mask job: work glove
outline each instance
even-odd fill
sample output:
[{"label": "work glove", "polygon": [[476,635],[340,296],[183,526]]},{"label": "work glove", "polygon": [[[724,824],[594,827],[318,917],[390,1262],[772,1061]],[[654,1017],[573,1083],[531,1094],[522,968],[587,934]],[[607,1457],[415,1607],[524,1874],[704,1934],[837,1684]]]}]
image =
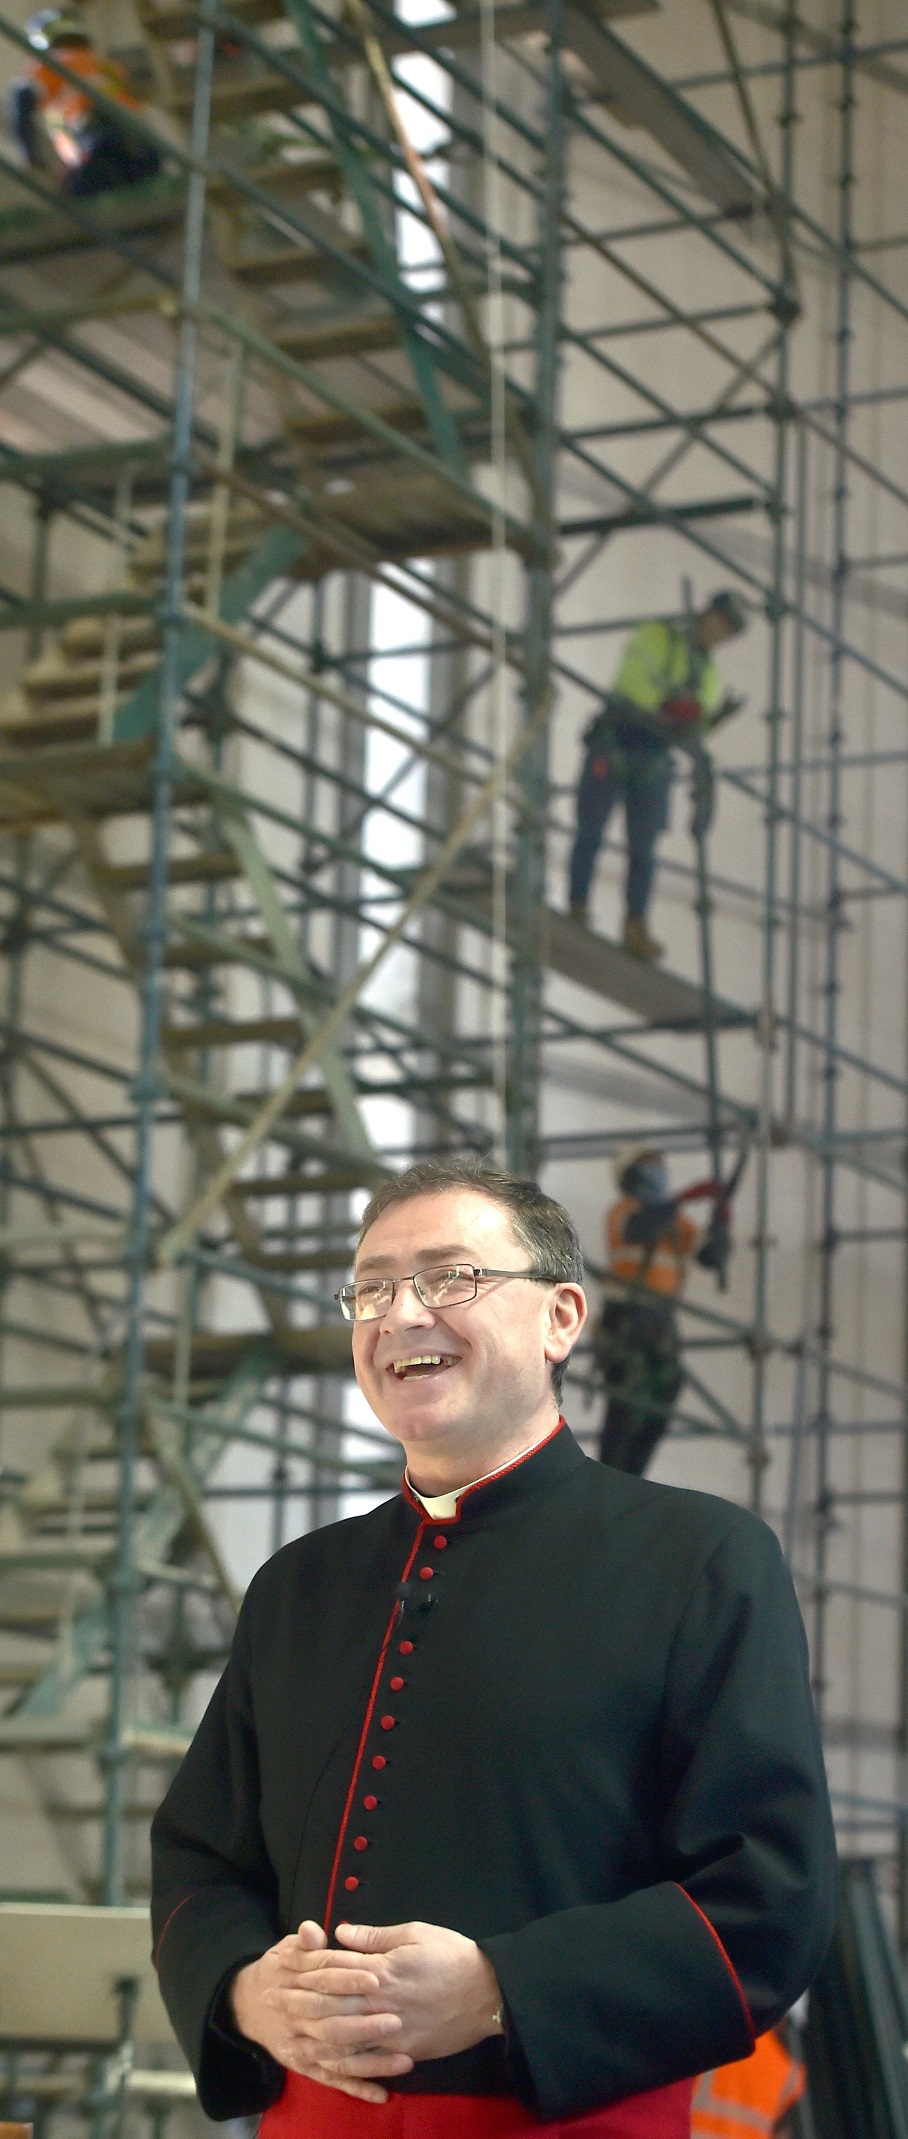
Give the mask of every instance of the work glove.
[{"label": "work glove", "polygon": [[704,714],[702,704],[695,695],[678,695],[665,698],[661,708],[661,714],[669,726],[679,731],[691,731],[702,725]]},{"label": "work glove", "polygon": [[726,693],[710,720],[710,729],[713,729],[739,712],[746,703],[746,696],[742,694]]},{"label": "work glove", "polygon": [[716,1177],[709,1177],[703,1180],[695,1182],[677,1193],[674,1199],[676,1205],[709,1199],[715,1201],[723,1196],[724,1183]]},{"label": "work glove", "polygon": [[730,1214],[726,1206],[717,1206],[701,1244],[696,1253],[696,1260],[703,1267],[724,1275],[732,1245]]}]

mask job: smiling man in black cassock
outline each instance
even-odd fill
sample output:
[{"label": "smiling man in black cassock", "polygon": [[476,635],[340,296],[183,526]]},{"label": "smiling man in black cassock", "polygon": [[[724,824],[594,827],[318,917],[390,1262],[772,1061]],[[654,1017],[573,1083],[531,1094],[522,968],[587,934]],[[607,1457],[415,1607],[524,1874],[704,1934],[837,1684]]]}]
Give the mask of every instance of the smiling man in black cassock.
[{"label": "smiling man in black cassock", "polygon": [[744,2056],[808,1984],[831,1932],[835,1883],[833,1838],[798,1608],[773,1532],[733,1504],[603,1469],[584,1455],[557,1411],[561,1374],[586,1315],[579,1244],[568,1215],[533,1185],[454,1161],[420,1164],[381,1189],[364,1215],[353,1285],[342,1288],[360,1389],[408,1459],[401,1492],[368,1515],[325,1527],[283,1548],[255,1577],[244,1604],[229,1665],[154,1824],[156,1952],[163,1994],[212,2118],[264,2112],[263,2139],[626,2139],[685,2139],[693,2075]]}]

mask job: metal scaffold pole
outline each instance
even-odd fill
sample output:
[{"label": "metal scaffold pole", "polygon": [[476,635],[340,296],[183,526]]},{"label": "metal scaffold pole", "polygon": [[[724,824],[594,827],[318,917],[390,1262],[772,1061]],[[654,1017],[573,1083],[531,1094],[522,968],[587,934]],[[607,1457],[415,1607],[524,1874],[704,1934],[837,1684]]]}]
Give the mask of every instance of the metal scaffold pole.
[{"label": "metal scaffold pole", "polygon": [[153,1150],[160,1093],[159,1066],[174,766],[181,692],[180,657],[185,624],[183,614],[187,508],[190,488],[197,338],[197,310],[201,291],[207,191],[207,163],[215,41],[216,0],[202,0],[197,43],[191,141],[192,171],[188,186],[184,243],[181,316],[176,369],[165,583],[162,606],[162,665],[153,776],[150,883],[145,931],[139,1068],[136,1080],[135,1185],[126,1256],[128,1278],[122,1394],[117,1415],[119,1451],[115,1560],[111,1581],[111,1672],[107,1743],[105,1747],[106,1793],[103,1847],[102,1900],[111,1905],[123,1898],[124,1732],[134,1663],[136,1471],[143,1428],[142,1386],[145,1357],[145,1316],[154,1209],[152,1191]]},{"label": "metal scaffold pole", "polygon": [[774,194],[774,220],[779,243],[779,282],[773,308],[779,327],[775,382],[776,414],[775,462],[770,507],[772,530],[771,584],[766,605],[770,631],[765,824],[763,961],[757,1038],[760,1049],[760,1077],[756,1143],[755,1278],[752,1344],[752,1403],[748,1456],[751,1472],[751,1505],[761,1511],[768,1454],[766,1445],[767,1375],[769,1359],[769,1270],[771,1167],[777,1038],[777,975],[780,923],[779,902],[780,766],[785,717],[785,658],[790,610],[786,538],[790,522],[788,498],[791,421],[790,380],[790,336],[801,310],[795,283],[790,212],[795,176],[795,131],[797,122],[796,9],[790,4],[785,19],[782,101],[779,117],[781,137],[780,182]]},{"label": "metal scaffold pole", "polygon": [[840,1066],[837,1056],[840,1015],[842,930],[845,920],[838,839],[842,822],[842,768],[848,651],[846,607],[849,589],[850,401],[852,350],[855,83],[854,52],[857,14],[851,0],[844,0],[841,22],[838,260],[834,398],[833,519],[825,822],[829,837],[825,898],[825,942],[823,988],[823,1053],[820,1072],[822,1136],[820,1230],[818,1246],[817,1381],[814,1525],[813,1677],[818,1713],[822,1723],[828,1689],[828,1553],[833,1512],[830,1435],[836,1398],[831,1362],[836,1331],[836,1286],[838,1179],[836,1152]]},{"label": "metal scaffold pole", "polygon": [[[908,1773],[908,1612],[903,1612],[900,1619],[898,1654],[898,1710],[896,1726],[896,1740],[901,1774]],[[902,1820],[897,1828],[897,1867],[896,1918],[899,1943],[903,1955],[908,1956],[908,1823]],[[908,1597],[908,1432],[901,1436],[900,1485],[901,1491],[899,1556],[901,1592]],[[905,1183],[900,1246],[903,1325],[904,1380],[908,1388],[908,1181]]]},{"label": "metal scaffold pole", "polygon": [[[527,607],[525,637],[524,719],[532,725],[552,696],[551,658],[555,567],[553,510],[560,346],[561,236],[563,215],[566,95],[562,72],[562,0],[547,0],[546,25],[548,48],[543,134],[545,144],[538,213],[536,363],[533,453],[535,559],[527,578]],[[515,869],[515,916],[511,984],[511,1059],[508,1080],[507,1158],[517,1173],[536,1174],[539,1163],[538,1148],[544,970],[540,932],[546,896],[546,816],[548,804],[549,731],[547,722],[541,725],[519,769]]]}]

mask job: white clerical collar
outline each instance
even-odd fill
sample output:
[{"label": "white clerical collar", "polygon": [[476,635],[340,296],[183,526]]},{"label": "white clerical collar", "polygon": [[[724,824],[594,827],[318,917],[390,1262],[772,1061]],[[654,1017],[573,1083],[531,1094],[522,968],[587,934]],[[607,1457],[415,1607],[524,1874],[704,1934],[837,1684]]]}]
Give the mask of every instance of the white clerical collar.
[{"label": "white clerical collar", "polygon": [[463,1494],[476,1486],[488,1483],[533,1453],[543,1442],[551,1437],[551,1428],[547,1433],[496,1469],[452,1491],[440,1495],[428,1496],[421,1493],[414,1485],[409,1475],[409,1470],[405,1471],[405,1481],[410,1491],[433,1520],[451,1519],[456,1513],[458,1501]]}]

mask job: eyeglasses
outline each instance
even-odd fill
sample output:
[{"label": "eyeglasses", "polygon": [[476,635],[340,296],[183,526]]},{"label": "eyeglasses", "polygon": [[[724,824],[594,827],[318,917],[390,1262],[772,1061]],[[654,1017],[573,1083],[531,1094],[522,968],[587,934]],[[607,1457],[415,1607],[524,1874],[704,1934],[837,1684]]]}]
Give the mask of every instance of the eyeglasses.
[{"label": "eyeglasses", "polygon": [[447,1267],[435,1266],[396,1280],[386,1276],[344,1284],[334,1296],[345,1319],[351,1322],[369,1321],[380,1318],[391,1305],[400,1286],[411,1283],[421,1303],[430,1308],[467,1304],[477,1297],[479,1279],[495,1278],[528,1279],[543,1283],[559,1282],[554,1276],[534,1269],[518,1270],[489,1269],[467,1264]]}]

